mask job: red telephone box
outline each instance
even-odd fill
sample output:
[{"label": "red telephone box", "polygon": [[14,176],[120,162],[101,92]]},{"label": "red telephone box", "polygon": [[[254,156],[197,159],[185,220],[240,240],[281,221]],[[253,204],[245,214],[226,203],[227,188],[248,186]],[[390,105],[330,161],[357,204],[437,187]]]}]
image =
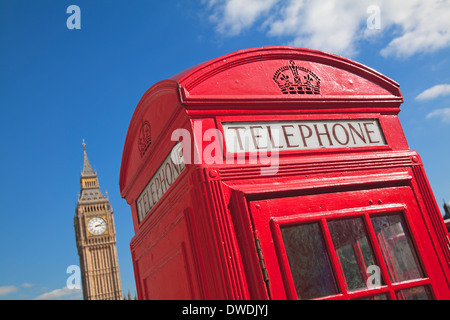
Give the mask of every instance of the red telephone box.
[{"label": "red telephone box", "polygon": [[239,51],[201,64],[154,85],[143,95],[132,117],[125,142],[119,182],[121,193],[131,207],[135,234],[130,244],[139,299],[450,299],[450,256],[448,235],[418,154],[409,149],[398,116],[403,99],[397,83],[369,68],[342,57],[313,50],[289,47],[268,47]]}]

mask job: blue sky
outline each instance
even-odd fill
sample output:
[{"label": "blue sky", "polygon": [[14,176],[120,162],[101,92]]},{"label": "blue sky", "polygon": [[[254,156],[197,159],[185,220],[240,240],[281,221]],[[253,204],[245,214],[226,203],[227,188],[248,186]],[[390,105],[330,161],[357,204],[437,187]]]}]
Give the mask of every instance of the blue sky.
[{"label": "blue sky", "polygon": [[[0,299],[80,299],[80,292],[65,289],[68,266],[79,264],[75,243],[73,224],[83,158],[82,139],[86,139],[88,158],[98,174],[102,192],[107,190],[115,215],[119,263],[124,294],[135,289],[129,244],[134,234],[129,206],[120,196],[118,184],[121,157],[127,129],[134,110],[143,93],[153,84],[197,64],[237,50],[261,46],[288,45],[317,49],[342,55],[375,69],[399,83],[405,100],[399,116],[410,147],[419,152],[439,206],[450,199],[450,18],[450,1],[388,0],[367,1],[245,0],[122,1],[44,0],[39,1],[1,0],[0,5],[0,125],[2,182],[0,186]],[[69,5],[77,5],[81,10],[81,29],[69,30],[65,24],[69,16],[65,11]],[[380,10],[380,28],[370,29],[367,22],[374,11],[366,11],[373,4]]]}]

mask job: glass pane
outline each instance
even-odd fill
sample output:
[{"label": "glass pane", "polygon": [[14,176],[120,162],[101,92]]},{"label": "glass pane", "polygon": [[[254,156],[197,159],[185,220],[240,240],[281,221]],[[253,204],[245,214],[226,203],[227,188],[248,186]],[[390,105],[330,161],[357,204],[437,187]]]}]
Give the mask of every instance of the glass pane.
[{"label": "glass pane", "polygon": [[395,215],[381,216],[375,216],[371,218],[372,222],[383,256],[383,258],[387,266],[390,278],[393,283],[423,277],[423,272],[420,266],[420,264],[409,234],[401,214],[393,214]]},{"label": "glass pane", "polygon": [[412,287],[414,288],[410,288],[402,290],[397,292],[397,299],[402,300],[430,300],[432,297],[430,292],[428,288],[426,287]]},{"label": "glass pane", "polygon": [[362,218],[354,218],[350,219],[344,219],[327,222],[333,242],[347,286],[350,291],[354,290],[367,288],[366,282],[369,278],[368,269],[369,266],[375,265],[375,262],[370,245],[367,238]]},{"label": "glass pane", "polygon": [[369,296],[357,299],[358,300],[389,300],[388,296],[386,295],[388,294],[379,294],[377,295]]},{"label": "glass pane", "polygon": [[327,253],[319,223],[312,223],[301,225],[282,227],[281,231],[291,271],[297,294],[299,299],[311,299],[336,294],[338,293],[329,258]]}]

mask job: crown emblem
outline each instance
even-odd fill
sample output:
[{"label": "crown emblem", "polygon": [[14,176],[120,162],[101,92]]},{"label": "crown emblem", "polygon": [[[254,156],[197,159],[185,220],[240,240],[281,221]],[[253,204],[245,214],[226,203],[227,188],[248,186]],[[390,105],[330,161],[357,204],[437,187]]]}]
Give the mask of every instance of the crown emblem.
[{"label": "crown emblem", "polygon": [[289,66],[285,66],[278,68],[274,75],[273,79],[280,89],[282,94],[320,94],[320,78],[311,71],[303,67],[297,66],[293,60],[289,60]]},{"label": "crown emblem", "polygon": [[151,127],[148,121],[144,121],[146,122],[143,122],[141,127],[140,129],[138,141],[138,148],[142,159],[151,144]]}]

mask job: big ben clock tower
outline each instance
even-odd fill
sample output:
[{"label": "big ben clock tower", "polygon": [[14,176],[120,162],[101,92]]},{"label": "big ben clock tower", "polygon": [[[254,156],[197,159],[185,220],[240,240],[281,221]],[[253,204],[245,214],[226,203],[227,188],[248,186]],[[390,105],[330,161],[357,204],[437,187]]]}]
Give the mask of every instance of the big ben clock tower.
[{"label": "big ben clock tower", "polygon": [[92,168],[89,162],[86,151],[86,145],[83,138],[84,161],[83,168],[80,179],[81,189],[75,213],[74,224],[76,239],[76,244],[80,261],[81,276],[83,291],[83,296],[85,300],[118,300],[122,299],[122,292],[120,279],[116,245],[116,238],[113,215],[113,211],[110,205],[108,197],[105,197],[100,190],[97,174]]}]

